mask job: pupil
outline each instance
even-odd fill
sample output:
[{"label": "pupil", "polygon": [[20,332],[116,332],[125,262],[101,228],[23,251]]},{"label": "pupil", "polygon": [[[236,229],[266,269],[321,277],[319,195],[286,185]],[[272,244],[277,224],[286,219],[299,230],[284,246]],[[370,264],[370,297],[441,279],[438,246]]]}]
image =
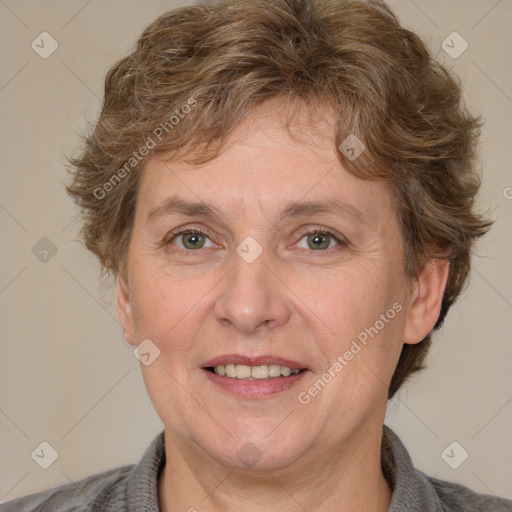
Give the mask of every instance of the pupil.
[{"label": "pupil", "polygon": [[194,248],[195,247],[202,246],[200,239],[201,235],[199,234],[193,233],[188,235],[185,239],[186,241],[186,245],[188,245]]},{"label": "pupil", "polygon": [[313,244],[313,248],[316,249],[328,247],[329,243],[328,239],[328,235],[324,235],[316,233],[317,234],[310,235],[310,240]]}]

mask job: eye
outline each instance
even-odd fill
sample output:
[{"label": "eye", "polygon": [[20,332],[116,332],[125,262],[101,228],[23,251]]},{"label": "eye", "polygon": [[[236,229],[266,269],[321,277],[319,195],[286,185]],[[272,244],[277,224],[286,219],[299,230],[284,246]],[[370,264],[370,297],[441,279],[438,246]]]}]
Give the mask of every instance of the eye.
[{"label": "eye", "polygon": [[[214,245],[206,234],[200,230],[196,229],[187,229],[171,234],[166,243],[169,244],[175,245],[179,248],[185,250],[190,250],[201,249],[209,247],[214,247]],[[211,245],[204,245],[209,241]],[[176,241],[176,243],[172,242]]]},{"label": "eye", "polygon": [[[306,235],[302,237],[298,243],[298,246],[302,248],[315,250],[316,251],[320,251],[333,248],[331,247],[342,244],[340,240],[336,235],[327,231],[320,229],[316,228],[309,231]],[[302,243],[303,239],[306,242]]]}]

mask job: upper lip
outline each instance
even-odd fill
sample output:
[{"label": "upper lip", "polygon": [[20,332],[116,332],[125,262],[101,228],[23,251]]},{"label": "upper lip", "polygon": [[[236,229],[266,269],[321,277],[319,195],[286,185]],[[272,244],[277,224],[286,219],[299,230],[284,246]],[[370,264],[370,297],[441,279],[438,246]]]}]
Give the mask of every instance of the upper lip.
[{"label": "upper lip", "polygon": [[273,355],[264,355],[251,357],[238,354],[227,354],[215,357],[203,363],[202,367],[206,368],[213,367],[224,364],[238,364],[250,366],[269,365],[274,364],[288,367],[292,370],[297,369],[306,369],[305,365],[298,362]]}]

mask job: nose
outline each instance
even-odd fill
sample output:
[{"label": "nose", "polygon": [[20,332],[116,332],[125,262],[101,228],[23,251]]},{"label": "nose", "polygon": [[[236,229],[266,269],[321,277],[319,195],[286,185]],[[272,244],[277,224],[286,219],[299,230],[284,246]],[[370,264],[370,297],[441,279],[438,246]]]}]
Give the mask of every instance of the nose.
[{"label": "nose", "polygon": [[233,267],[223,281],[224,285],[216,301],[214,310],[217,320],[225,326],[235,329],[245,334],[268,331],[286,324],[291,316],[289,296],[290,292],[284,283],[283,277],[271,267],[264,251],[255,261],[249,263],[235,253]]}]

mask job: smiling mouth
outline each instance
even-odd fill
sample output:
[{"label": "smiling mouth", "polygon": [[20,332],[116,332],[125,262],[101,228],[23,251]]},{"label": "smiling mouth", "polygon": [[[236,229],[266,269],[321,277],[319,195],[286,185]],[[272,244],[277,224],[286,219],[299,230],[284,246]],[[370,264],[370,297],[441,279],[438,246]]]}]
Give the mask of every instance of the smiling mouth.
[{"label": "smiling mouth", "polygon": [[212,367],[207,367],[205,369],[220,376],[240,380],[254,381],[259,380],[268,380],[296,375],[306,370],[307,369],[292,369],[288,367],[277,364],[263,365],[257,365],[253,366],[240,364],[223,364]]}]

